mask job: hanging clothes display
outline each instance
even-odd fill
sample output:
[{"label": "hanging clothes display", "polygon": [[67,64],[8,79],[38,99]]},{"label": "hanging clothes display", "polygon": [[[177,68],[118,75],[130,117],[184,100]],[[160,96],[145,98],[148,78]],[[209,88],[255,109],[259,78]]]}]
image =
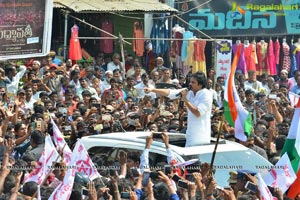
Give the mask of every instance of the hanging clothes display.
[{"label": "hanging clothes display", "polygon": [[267,57],[268,43],[267,43],[263,40],[261,40],[261,41],[257,43],[257,54],[258,62],[256,66],[256,71],[257,75],[260,75],[265,74],[269,75],[269,69],[268,69],[266,61]]},{"label": "hanging clothes display", "polygon": [[290,47],[287,43],[285,39],[283,39],[282,47],[283,55],[283,59],[282,70],[285,70],[290,71],[291,62],[290,55]]},{"label": "hanging clothes display", "polygon": [[255,49],[255,47],[253,48],[253,45],[248,42],[250,41],[246,42],[244,40],[244,55],[246,64],[246,68],[247,72],[250,71],[256,70],[256,65],[255,67],[256,63],[255,64],[256,51],[254,50],[254,53],[255,51],[255,57],[253,57],[254,54],[252,53],[254,48]]},{"label": "hanging clothes display", "polygon": [[168,42],[167,40],[163,40],[163,38],[169,38],[168,36],[168,32],[167,28],[165,24],[165,20],[164,18],[160,18],[153,21],[154,23],[152,28],[150,38],[156,38],[152,40],[153,50],[152,50],[155,55],[164,55],[168,50]]},{"label": "hanging clothes display", "polygon": [[195,41],[194,38],[190,38],[188,41],[187,50],[187,54],[184,64],[186,66],[192,66],[192,73],[194,73],[195,69],[194,69],[196,64],[194,58],[194,45]]},{"label": "hanging clothes display", "polygon": [[78,36],[79,27],[76,25],[74,25],[71,29],[70,48],[69,46],[69,58],[72,60],[81,60],[82,58],[82,53],[80,44],[80,40],[77,38]]},{"label": "hanging clothes display", "polygon": [[[114,49],[114,39],[112,36],[112,39],[101,39],[100,42],[100,52],[106,53],[108,54],[113,53]],[[113,23],[107,19],[101,23],[101,29],[102,29],[107,32],[113,34]],[[101,37],[111,37],[111,36],[103,32],[101,32]]]},{"label": "hanging clothes display", "polygon": [[299,38],[297,43],[293,44],[295,45],[295,49],[293,53],[295,54],[296,59],[297,69],[300,70],[300,38]]},{"label": "hanging clothes display", "polygon": [[195,40],[194,45],[194,54],[195,66],[193,66],[192,73],[194,73],[198,71],[201,71],[205,73],[206,75],[206,63],[205,50],[206,42],[205,40],[197,39],[199,40]]},{"label": "hanging clothes display", "polygon": [[183,40],[182,42],[183,36],[184,28],[176,24],[172,29],[173,33],[173,37],[176,39],[180,39],[178,40],[174,40],[172,44],[172,50],[174,54],[176,65],[178,69],[182,70],[183,66],[183,63],[181,59],[181,51]]},{"label": "hanging clothes display", "polygon": [[267,67],[269,70],[269,75],[277,75],[276,63],[274,51],[274,48],[272,39],[270,38],[268,46],[267,59],[266,58],[267,62]]},{"label": "hanging clothes display", "polygon": [[[132,43],[133,49],[133,50],[138,57],[143,56],[144,50],[144,40],[140,39],[136,39],[138,40],[133,40],[133,45]],[[144,38],[144,36],[143,23],[140,21],[136,21],[135,23],[134,21],[133,38]]]},{"label": "hanging clothes display", "polygon": [[[185,61],[187,57],[188,43],[188,39],[193,38],[193,32],[188,31],[184,31],[186,32],[183,32],[183,39],[181,51],[181,61],[184,62],[185,62]],[[190,70],[190,66],[184,64],[182,69],[182,73],[185,75],[187,75],[188,74]]]},{"label": "hanging clothes display", "polygon": [[274,40],[274,51],[275,59],[277,74],[281,71],[280,68],[280,45],[278,37],[275,42]]},{"label": "hanging clothes display", "polygon": [[[239,56],[236,70],[239,70],[241,73],[245,74],[246,72],[246,64],[244,54],[244,45],[242,45],[240,57]],[[232,50],[234,55],[236,54],[239,44],[240,46],[240,41],[237,43],[232,45]]]}]

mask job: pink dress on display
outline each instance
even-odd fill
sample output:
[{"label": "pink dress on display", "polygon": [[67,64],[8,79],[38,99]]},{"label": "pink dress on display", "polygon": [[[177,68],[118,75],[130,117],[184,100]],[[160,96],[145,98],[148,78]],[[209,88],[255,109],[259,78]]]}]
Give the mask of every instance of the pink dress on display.
[{"label": "pink dress on display", "polygon": [[290,46],[285,42],[282,43],[283,56],[283,60],[282,69],[289,71],[290,69],[291,62],[290,57]]},{"label": "pink dress on display", "polygon": [[274,52],[273,41],[270,39],[268,47],[267,58],[267,66],[266,66],[269,70],[270,74],[268,75],[272,75],[272,76],[277,74],[276,63],[275,56]]},{"label": "pink dress on display", "polygon": [[257,43],[257,56],[258,62],[256,66],[256,71],[257,75],[268,74],[270,73],[268,68],[267,65],[267,61],[266,63],[267,57],[268,43],[267,43],[263,41]]}]

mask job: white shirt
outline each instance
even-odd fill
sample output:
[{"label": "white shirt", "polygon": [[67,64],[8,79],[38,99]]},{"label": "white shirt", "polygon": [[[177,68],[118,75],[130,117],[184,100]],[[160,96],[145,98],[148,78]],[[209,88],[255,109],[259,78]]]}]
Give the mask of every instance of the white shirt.
[{"label": "white shirt", "polygon": [[260,92],[264,89],[261,82],[257,81],[253,82],[245,81],[244,84],[245,91],[249,89],[250,89],[255,92],[255,94],[259,93]]},{"label": "white shirt", "polygon": [[107,65],[107,71],[112,71],[112,72],[116,69],[120,69],[120,66],[119,65],[115,65],[113,62],[109,62]]},{"label": "white shirt", "polygon": [[19,71],[12,79],[11,81],[7,76],[6,79],[6,88],[8,93],[12,93],[17,94],[19,82],[21,78],[22,78],[26,71],[26,67],[22,65],[21,67],[20,65],[20,69]]},{"label": "white shirt", "polygon": [[[152,98],[150,99],[154,99],[156,98],[156,94],[152,92],[146,94],[144,90],[145,86],[146,87],[144,83],[142,82],[138,84],[133,87],[136,88],[138,92],[138,97],[140,98],[144,98],[145,96],[149,96]],[[147,87],[152,88],[156,88],[151,84],[149,82]]]},{"label": "white shirt", "polygon": [[[211,114],[213,98],[209,90],[205,88],[200,90],[194,96],[194,92],[190,91],[188,91],[187,95],[187,99],[191,104],[195,106],[200,113],[200,116],[198,117],[195,115],[188,109],[187,127],[186,136],[186,143],[185,147],[198,146],[196,145],[210,144],[211,134]],[[169,98],[174,99],[176,98],[176,94],[177,94],[184,89],[180,89],[176,90],[170,90]]]},{"label": "white shirt", "polygon": [[213,89],[208,89],[208,91],[210,91],[214,100],[218,101],[218,97],[217,92]]},{"label": "white shirt", "polygon": [[36,101],[32,96],[30,100],[28,103],[25,99],[24,101],[25,109],[28,109],[33,110],[34,106],[34,104]]}]

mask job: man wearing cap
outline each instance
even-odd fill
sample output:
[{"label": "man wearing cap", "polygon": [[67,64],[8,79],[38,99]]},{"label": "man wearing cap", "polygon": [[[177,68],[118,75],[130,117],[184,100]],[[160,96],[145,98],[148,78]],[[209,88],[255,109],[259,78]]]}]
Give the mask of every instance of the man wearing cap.
[{"label": "man wearing cap", "polygon": [[104,91],[110,88],[111,87],[110,83],[110,79],[113,78],[113,72],[108,70],[108,71],[105,72],[105,76],[104,80],[101,84],[101,91]]},{"label": "man wearing cap", "polygon": [[251,89],[256,94],[263,91],[263,87],[261,82],[256,80],[256,76],[255,71],[251,70],[249,71],[248,72],[248,80],[244,82],[244,85],[245,91],[249,89]]},{"label": "man wearing cap", "polygon": [[288,71],[286,70],[281,70],[280,75],[279,79],[280,78],[277,82],[279,85],[284,84],[288,87],[288,88],[290,91],[293,85],[292,81],[289,79],[288,78]]},{"label": "man wearing cap", "polygon": [[[237,177],[236,188],[238,192],[237,193],[236,197],[238,198],[242,196],[243,195],[248,195],[246,194],[252,195],[256,195],[253,193],[249,190],[245,188],[247,182],[249,181],[251,182],[253,178],[254,180],[255,178],[256,172],[254,172],[247,170],[237,170]],[[252,182],[254,185],[255,183]]]},{"label": "man wearing cap", "polygon": [[236,183],[237,185],[237,180],[238,172],[236,171],[230,171],[229,174],[230,176],[228,180],[226,181],[228,182],[230,187],[233,189],[235,195],[236,197],[238,193],[238,189]]}]

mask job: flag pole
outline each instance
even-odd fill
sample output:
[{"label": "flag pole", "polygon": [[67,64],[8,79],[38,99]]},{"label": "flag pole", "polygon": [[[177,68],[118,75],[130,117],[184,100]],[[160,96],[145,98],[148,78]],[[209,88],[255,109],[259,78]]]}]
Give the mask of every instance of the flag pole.
[{"label": "flag pole", "polygon": [[223,128],[223,126],[225,119],[223,114],[222,117],[222,118],[218,132],[217,139],[216,143],[215,144],[214,150],[212,155],[211,164],[210,162],[209,176],[212,177],[213,175],[213,166],[217,149],[219,143],[221,132]]}]

